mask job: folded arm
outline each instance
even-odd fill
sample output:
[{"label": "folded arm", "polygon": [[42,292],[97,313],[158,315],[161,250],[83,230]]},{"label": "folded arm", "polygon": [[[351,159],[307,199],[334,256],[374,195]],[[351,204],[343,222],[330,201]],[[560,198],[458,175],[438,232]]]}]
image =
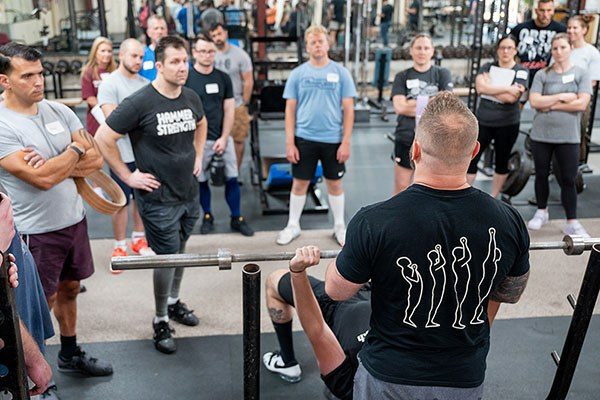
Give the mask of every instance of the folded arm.
[{"label": "folded arm", "polygon": [[397,95],[392,98],[394,110],[396,114],[411,117],[416,117],[416,99],[407,99],[407,97],[403,95]]}]

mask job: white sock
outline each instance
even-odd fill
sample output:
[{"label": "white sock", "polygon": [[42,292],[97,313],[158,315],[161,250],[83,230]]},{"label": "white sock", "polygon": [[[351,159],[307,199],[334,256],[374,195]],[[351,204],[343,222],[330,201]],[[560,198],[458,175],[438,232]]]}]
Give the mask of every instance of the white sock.
[{"label": "white sock", "polygon": [[169,296],[167,302],[168,305],[172,305],[176,304],[179,300],[179,298],[173,298]]},{"label": "white sock", "polygon": [[133,241],[138,240],[136,239],[144,238],[145,236],[145,232],[143,231],[132,231],[132,235],[131,237]]},{"label": "white sock", "polygon": [[126,248],[127,247],[126,242],[126,240],[115,240],[114,247],[114,248],[118,248],[118,247],[122,248]]},{"label": "white sock", "polygon": [[155,324],[162,321],[167,322],[169,322],[169,318],[168,316],[164,316],[160,317],[159,316],[155,316],[153,321]]},{"label": "white sock", "polygon": [[334,226],[345,226],[344,214],[345,208],[345,195],[343,192],[341,195],[337,195],[328,194],[328,198],[330,207],[333,215],[334,222]]},{"label": "white sock", "polygon": [[300,219],[306,200],[307,195],[297,195],[290,193],[289,215],[288,226],[292,226],[299,227],[300,225]]}]

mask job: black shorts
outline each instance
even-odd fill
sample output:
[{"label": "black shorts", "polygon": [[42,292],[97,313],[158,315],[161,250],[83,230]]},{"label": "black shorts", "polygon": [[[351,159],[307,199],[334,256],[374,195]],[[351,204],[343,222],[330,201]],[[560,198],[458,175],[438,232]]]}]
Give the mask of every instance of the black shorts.
[{"label": "black shorts", "polygon": [[392,156],[392,160],[398,165],[404,168],[409,169],[413,169],[412,163],[411,161],[410,152],[412,145],[408,145],[401,141],[397,139],[394,142],[394,152]]},{"label": "black shorts", "polygon": [[[308,277],[314,294],[317,300],[325,320],[329,324],[332,320],[336,302],[327,295],[325,291],[325,283],[322,281],[310,275]],[[288,304],[295,307],[291,282],[291,273],[289,272],[282,276],[278,284],[278,292],[282,299]]]},{"label": "black shorts", "polygon": [[[126,202],[125,206],[127,206],[132,198],[134,198],[134,190],[121,180],[111,169],[109,174],[122,190],[126,198]],[[135,162],[125,163],[125,164],[132,173],[137,169]]]},{"label": "black shorts", "polygon": [[297,164],[292,164],[292,174],[294,178],[302,180],[312,180],[314,176],[318,162],[320,160],[323,168],[323,174],[326,179],[333,180],[337,180],[342,178],[345,172],[345,164],[337,162],[337,151],[340,144],[336,142],[335,144],[312,141],[296,137],[295,144],[299,151],[300,159]]}]

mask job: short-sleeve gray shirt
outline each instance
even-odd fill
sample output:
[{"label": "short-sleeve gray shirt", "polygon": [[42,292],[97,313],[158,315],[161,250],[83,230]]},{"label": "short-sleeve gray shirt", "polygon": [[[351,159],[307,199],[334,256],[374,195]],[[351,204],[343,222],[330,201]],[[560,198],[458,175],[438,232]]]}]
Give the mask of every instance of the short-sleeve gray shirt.
[{"label": "short-sleeve gray shirt", "polygon": [[227,52],[222,52],[218,51],[215,56],[215,67],[227,73],[232,81],[236,108],[243,104],[243,89],[242,74],[253,70],[251,59],[247,53],[242,49],[234,45],[229,45],[229,48]]},{"label": "short-sleeve gray shirt", "polygon": [[[98,104],[101,106],[107,104],[119,105],[123,100],[140,89],[149,84],[149,81],[139,75],[132,79],[125,77],[119,70],[115,70],[106,78],[101,82],[98,92]],[[129,135],[125,135],[116,142],[123,162],[127,163],[134,162],[135,160]]]},{"label": "short-sleeve gray shirt", "polygon": [[[581,112],[551,111],[547,112],[537,112],[534,117],[532,128],[530,134],[531,139],[541,142],[552,143],[580,143],[580,128]],[[530,93],[539,93],[543,95],[552,95],[562,93],[585,93],[592,94],[591,80],[588,71],[574,65],[571,69],[560,74],[551,69],[543,69],[537,72],[530,89]]]},{"label": "short-sleeve gray shirt", "polygon": [[[74,225],[84,219],[85,211],[73,179],[68,178],[48,190],[40,190],[0,168],[0,182],[13,202],[14,219],[18,230],[23,234],[37,234],[50,232]],[[33,116],[17,113],[7,108],[4,103],[0,104],[0,160],[26,147],[32,147],[47,160],[61,154],[71,142],[71,133],[84,127],[73,111],[59,103],[42,100],[38,105],[38,114]]]},{"label": "short-sleeve gray shirt", "polygon": [[588,71],[592,80],[600,81],[600,53],[598,49],[594,46],[588,43],[586,43],[583,47],[577,48],[573,48],[571,52],[570,61],[571,63],[580,67]]}]

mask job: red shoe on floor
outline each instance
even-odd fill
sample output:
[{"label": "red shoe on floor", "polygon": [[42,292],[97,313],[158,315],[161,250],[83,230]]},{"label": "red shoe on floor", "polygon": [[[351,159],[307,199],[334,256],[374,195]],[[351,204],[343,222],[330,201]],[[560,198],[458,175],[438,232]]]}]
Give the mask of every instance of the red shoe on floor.
[{"label": "red shoe on floor", "polygon": [[141,238],[135,240],[132,240],[130,248],[133,253],[137,255],[148,256],[152,255],[156,255],[152,249],[149,246],[147,242],[145,237],[141,237]]},{"label": "red shoe on floor", "polygon": [[[127,256],[127,252],[125,248],[119,247],[115,247],[117,248],[114,248],[112,253],[111,258],[118,257],[122,257]],[[120,274],[124,271],[122,270],[113,270],[112,267],[112,263],[109,267],[111,273],[116,275]]]}]

